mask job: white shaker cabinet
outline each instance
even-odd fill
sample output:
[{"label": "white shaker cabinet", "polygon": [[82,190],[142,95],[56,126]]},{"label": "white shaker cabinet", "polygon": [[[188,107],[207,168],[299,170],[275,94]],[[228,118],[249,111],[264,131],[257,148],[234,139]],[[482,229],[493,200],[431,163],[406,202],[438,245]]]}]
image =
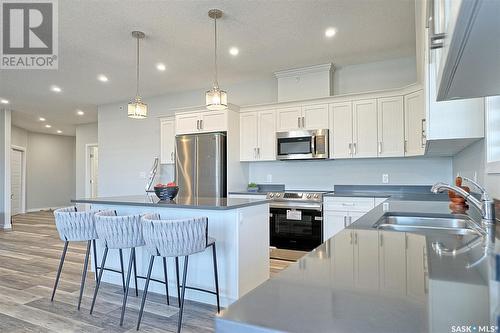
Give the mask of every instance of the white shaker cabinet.
[{"label": "white shaker cabinet", "polygon": [[404,110],[405,132],[405,156],[414,156],[423,155],[425,152],[425,141],[426,119],[424,99],[424,94],[423,90],[420,90],[404,96]]},{"label": "white shaker cabinet", "polygon": [[331,152],[330,154],[331,158],[350,158],[352,155],[353,131],[352,122],[352,102],[345,102],[343,103],[334,103],[330,105],[330,146]]},{"label": "white shaker cabinet", "polygon": [[240,114],[240,161],[253,161],[257,159],[258,135],[258,112],[249,112]]},{"label": "white shaker cabinet", "polygon": [[208,111],[176,114],[175,118],[176,120],[176,134],[186,134],[201,133],[218,132],[227,131],[228,125],[228,117],[227,110],[222,111]]},{"label": "white shaker cabinet", "polygon": [[176,124],[176,134],[188,134],[200,132],[199,131],[200,114],[198,113],[188,113],[186,114],[179,114],[175,116]]},{"label": "white shaker cabinet", "polygon": [[402,96],[382,98],[377,99],[377,110],[378,140],[377,144],[378,152],[378,157],[397,157],[404,156],[404,121],[403,98]]},{"label": "white shaker cabinet", "polygon": [[268,110],[264,111],[260,111],[258,117],[258,151],[257,151],[259,160],[264,161],[262,160],[270,161],[276,159],[276,114],[275,110]]},{"label": "white shaker cabinet", "polygon": [[300,106],[296,107],[290,107],[277,110],[277,131],[288,131],[297,130],[301,128],[302,124],[302,111]]},{"label": "white shaker cabinet", "polygon": [[352,102],[353,122],[353,138],[352,157],[357,158],[362,158],[377,157],[377,103],[376,99],[368,99],[366,100],[358,100]]},{"label": "white shaker cabinet", "polygon": [[247,112],[240,114],[240,161],[267,161],[276,159],[276,115],[275,110],[265,110],[263,111]]},{"label": "white shaker cabinet", "polygon": [[312,105],[307,105],[290,107],[279,109],[277,111],[277,131],[309,130],[324,129],[328,128],[329,122],[329,113],[327,104],[316,104]]},{"label": "white shaker cabinet", "polygon": [[160,164],[175,164],[175,121],[174,117],[160,119]]}]

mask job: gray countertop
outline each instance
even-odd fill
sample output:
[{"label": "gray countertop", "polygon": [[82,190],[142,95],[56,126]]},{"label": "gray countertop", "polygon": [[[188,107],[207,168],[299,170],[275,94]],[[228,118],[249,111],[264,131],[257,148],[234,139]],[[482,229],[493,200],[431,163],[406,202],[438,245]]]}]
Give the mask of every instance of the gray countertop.
[{"label": "gray countertop", "polygon": [[[216,319],[216,332],[222,333],[259,332],[298,332],[302,333],[341,332],[440,332],[452,332],[452,326],[464,325],[479,326],[500,325],[500,224],[497,224],[496,240],[487,247],[483,244],[464,253],[453,256],[439,255],[433,248],[433,242],[439,241],[451,248],[459,247],[475,239],[475,235],[453,235],[446,231],[403,233],[376,229],[372,226],[386,214],[435,215],[453,216],[448,202],[434,201],[401,201],[391,197],[386,203],[378,206],[347,228],[330,239],[279,274],[264,283],[234,303]],[[486,248],[490,251],[479,264],[471,268],[465,266],[482,257]],[[472,208],[468,213],[471,218],[477,219],[477,213]]]},{"label": "gray countertop", "polygon": [[183,197],[178,197],[171,201],[165,201],[159,200],[155,195],[133,195],[129,196],[102,197],[94,198],[87,198],[70,200],[74,203],[117,205],[144,206],[167,208],[202,209],[211,210],[225,210],[234,209],[258,205],[265,204],[269,201],[264,199],[260,200],[252,199],[222,198],[210,197],[193,197],[189,198]]}]

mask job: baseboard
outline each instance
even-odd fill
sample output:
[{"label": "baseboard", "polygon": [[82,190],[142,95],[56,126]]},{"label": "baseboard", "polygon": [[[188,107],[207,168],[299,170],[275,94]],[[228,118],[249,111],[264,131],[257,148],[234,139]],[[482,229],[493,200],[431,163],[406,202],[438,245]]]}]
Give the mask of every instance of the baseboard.
[{"label": "baseboard", "polygon": [[12,229],[12,225],[10,223],[7,225],[0,225],[0,229],[4,230],[8,230]]}]

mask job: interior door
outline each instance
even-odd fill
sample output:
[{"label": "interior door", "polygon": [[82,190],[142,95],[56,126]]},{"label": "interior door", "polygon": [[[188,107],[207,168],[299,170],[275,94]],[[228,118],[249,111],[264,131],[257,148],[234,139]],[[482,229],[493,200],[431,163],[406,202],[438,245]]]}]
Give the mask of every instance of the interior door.
[{"label": "interior door", "polygon": [[15,215],[21,213],[23,208],[22,206],[23,194],[22,196],[23,188],[23,152],[19,150],[13,149],[11,151],[11,209],[12,215]]},{"label": "interior door", "polygon": [[358,158],[377,157],[377,104],[376,99],[370,99],[366,100],[352,101],[353,115],[353,139],[353,157]]},{"label": "interior door", "polygon": [[94,198],[98,196],[98,147],[94,146],[90,148],[89,164],[90,168],[89,170],[90,186],[90,198]]},{"label": "interior door", "polygon": [[403,96],[397,96],[395,97],[381,98],[377,100],[378,132],[378,157],[395,157],[404,156],[404,123]]},{"label": "interior door", "polygon": [[276,160],[276,114],[275,110],[268,110],[259,112],[258,123],[259,133],[258,156],[259,160]]},{"label": "interior door", "polygon": [[330,110],[332,122],[331,126],[332,130],[330,134],[330,146],[332,150],[330,155],[334,158],[351,158],[353,134],[352,119],[352,106],[351,102],[346,102],[344,103],[335,103],[330,105]]},{"label": "interior door", "polygon": [[247,113],[242,113],[240,117],[240,161],[253,161],[257,159],[258,135],[259,131],[258,126],[259,125],[258,114],[257,112],[251,112]]}]

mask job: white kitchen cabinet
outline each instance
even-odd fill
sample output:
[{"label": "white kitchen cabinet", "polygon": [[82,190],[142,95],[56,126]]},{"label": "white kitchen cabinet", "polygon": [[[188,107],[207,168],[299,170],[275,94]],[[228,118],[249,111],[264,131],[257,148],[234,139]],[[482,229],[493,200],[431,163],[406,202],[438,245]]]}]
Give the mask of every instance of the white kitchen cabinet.
[{"label": "white kitchen cabinet", "polygon": [[407,272],[406,263],[406,242],[405,233],[389,231],[379,231],[380,278],[380,289],[383,293],[395,295],[401,297],[406,297],[406,276]]},{"label": "white kitchen cabinet", "polygon": [[320,104],[316,105],[307,105],[277,109],[277,131],[307,130],[325,129],[328,128],[329,122],[329,113],[327,104]]},{"label": "white kitchen cabinet", "polygon": [[366,100],[357,100],[352,102],[353,122],[353,135],[352,158],[364,158],[377,157],[377,104],[376,99],[368,99]]},{"label": "white kitchen cabinet", "polygon": [[404,96],[404,111],[405,133],[405,156],[417,156],[425,154],[425,139],[426,119],[424,99],[424,94],[423,90],[420,90]]},{"label": "white kitchen cabinet", "polygon": [[374,198],[358,197],[325,197],[323,203],[323,240],[327,240],[335,235],[364,215],[369,211],[374,208]]},{"label": "white kitchen cabinet", "polygon": [[275,110],[266,110],[262,111],[241,113],[240,117],[240,161],[267,161],[276,159],[276,115]]},{"label": "white kitchen cabinet", "polygon": [[174,164],[175,162],[175,119],[176,118],[172,117],[160,119],[160,164]]},{"label": "white kitchen cabinet", "polygon": [[354,211],[361,212],[365,213],[374,208],[374,197],[324,197],[324,210],[334,210],[347,211],[351,212]]},{"label": "white kitchen cabinet", "polygon": [[354,254],[353,231],[348,229],[339,232],[333,240],[333,246],[332,253],[334,265],[332,265],[333,273],[332,271],[333,283],[336,288],[344,288],[352,290],[354,286]]},{"label": "white kitchen cabinet", "polygon": [[426,241],[425,236],[408,233],[406,233],[406,274],[407,296],[418,301],[425,301],[426,299],[428,285],[426,248]]},{"label": "white kitchen cabinet", "polygon": [[375,291],[379,291],[379,265],[378,260],[374,260],[374,257],[378,257],[379,250],[378,239],[378,234],[370,230],[354,230],[354,253],[355,263],[354,267],[355,275],[355,287],[361,289]]},{"label": "white kitchen cabinet", "polygon": [[186,134],[199,133],[218,132],[227,131],[228,123],[228,117],[227,110],[222,111],[208,111],[176,114],[175,118],[176,120],[176,134]]},{"label": "white kitchen cabinet", "polygon": [[257,154],[259,126],[258,121],[258,112],[249,112],[240,114],[240,161],[253,161],[257,159]]},{"label": "white kitchen cabinet", "polygon": [[330,105],[330,148],[330,154],[331,158],[350,158],[352,155],[353,129],[352,124],[352,102],[345,102],[343,103],[334,103]]},{"label": "white kitchen cabinet", "polygon": [[404,121],[403,98],[402,96],[382,98],[377,99],[377,103],[378,147],[378,157],[397,157],[404,156]]},{"label": "white kitchen cabinet", "polygon": [[323,218],[323,240],[325,241],[330,238],[337,234],[347,227],[348,223],[348,218],[349,214],[348,211],[324,211]]}]

